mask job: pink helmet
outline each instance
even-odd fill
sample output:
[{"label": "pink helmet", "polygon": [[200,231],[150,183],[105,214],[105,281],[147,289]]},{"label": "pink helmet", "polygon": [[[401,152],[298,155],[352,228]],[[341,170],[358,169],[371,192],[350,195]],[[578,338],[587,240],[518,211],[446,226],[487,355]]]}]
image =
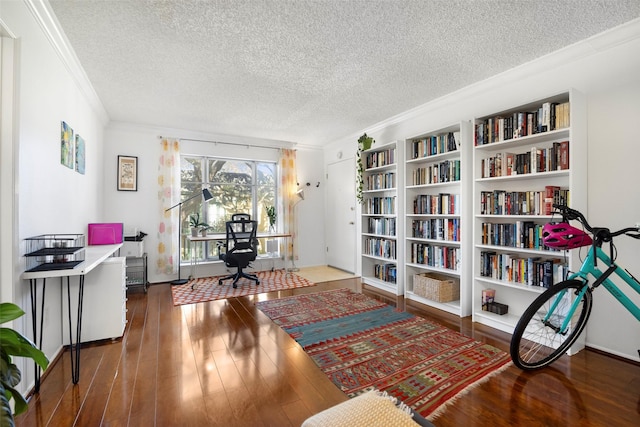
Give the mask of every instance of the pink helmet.
[{"label": "pink helmet", "polygon": [[542,238],[544,245],[552,248],[565,249],[571,249],[583,246],[587,246],[592,244],[592,238],[582,230],[576,228],[565,222],[559,223],[548,223],[543,226]]}]

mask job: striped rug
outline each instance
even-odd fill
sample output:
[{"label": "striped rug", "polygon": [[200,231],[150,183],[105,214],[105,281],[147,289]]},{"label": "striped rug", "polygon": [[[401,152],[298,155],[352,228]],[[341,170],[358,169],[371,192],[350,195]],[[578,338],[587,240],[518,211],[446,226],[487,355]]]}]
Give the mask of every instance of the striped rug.
[{"label": "striped rug", "polygon": [[243,278],[237,283],[237,288],[233,288],[231,279],[227,280],[221,285],[218,284],[218,279],[225,276],[213,277],[209,277],[194,279],[183,285],[176,285],[171,287],[174,306],[182,305],[256,294],[261,293],[307,287],[316,285],[314,283],[293,273],[288,273],[282,270],[264,271],[255,273],[260,280],[260,284],[256,286],[255,282]]},{"label": "striped rug", "polygon": [[480,342],[438,324],[377,302],[363,295],[344,289],[340,289],[257,302],[257,307],[300,344],[304,350],[335,385],[351,398],[374,389],[383,391],[403,402],[424,417],[433,418],[465,391],[511,365],[509,355],[493,346]]}]

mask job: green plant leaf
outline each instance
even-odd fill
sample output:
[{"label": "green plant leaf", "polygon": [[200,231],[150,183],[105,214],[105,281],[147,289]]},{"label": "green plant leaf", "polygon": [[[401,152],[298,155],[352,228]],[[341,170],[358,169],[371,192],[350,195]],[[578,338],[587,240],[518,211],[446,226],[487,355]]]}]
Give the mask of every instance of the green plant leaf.
[{"label": "green plant leaf", "polygon": [[3,354],[2,360],[0,362],[1,366],[2,378],[2,385],[6,387],[14,387],[18,385],[21,380],[21,372],[15,364],[11,363],[6,354]]},{"label": "green plant leaf", "polygon": [[[26,411],[28,406],[25,399],[15,387],[21,380],[21,373],[18,367],[12,363],[12,356],[26,357],[34,360],[43,370],[47,368],[49,362],[45,354],[35,346],[35,344],[18,332],[10,328],[0,328],[0,399],[1,403],[0,426],[14,426],[14,415],[11,411],[10,400],[14,399],[14,411],[16,415]],[[9,303],[0,303],[0,323],[5,323],[16,319],[25,314],[16,304]]]},{"label": "green plant leaf", "polygon": [[11,408],[9,401],[11,396],[4,388],[0,383],[0,402],[1,407],[0,420],[0,425],[3,426],[15,427],[14,421]]},{"label": "green plant leaf", "polygon": [[48,365],[49,361],[42,351],[41,351],[28,339],[13,329],[7,328],[0,328],[0,344],[2,347],[3,352],[11,356],[16,356],[32,358],[44,371]]},{"label": "green plant leaf", "polygon": [[16,319],[20,317],[26,313],[22,309],[14,304],[10,303],[0,303],[0,324],[2,324]]},{"label": "green plant leaf", "polygon": [[[12,397],[14,400],[14,415],[18,415],[26,411],[28,407],[28,403],[24,398],[18,391],[11,387],[3,387],[4,389],[3,396],[6,397],[9,414],[11,414],[11,409],[8,400]],[[3,404],[3,416],[4,418],[4,406],[4,401]],[[3,420],[2,426],[6,425]],[[12,423],[7,425],[13,425]],[[7,398],[7,393],[9,395]]]}]

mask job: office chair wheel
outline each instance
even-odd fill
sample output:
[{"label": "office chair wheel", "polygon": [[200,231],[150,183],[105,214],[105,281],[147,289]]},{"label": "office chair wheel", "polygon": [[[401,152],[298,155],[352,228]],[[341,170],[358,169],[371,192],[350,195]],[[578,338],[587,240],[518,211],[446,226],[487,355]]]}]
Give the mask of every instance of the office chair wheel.
[{"label": "office chair wheel", "polygon": [[234,289],[237,288],[237,284],[233,283],[235,284],[232,285]]},{"label": "office chair wheel", "polygon": [[195,284],[194,282],[191,286],[192,291],[193,290],[196,290],[197,286],[196,282]]},{"label": "office chair wheel", "polygon": [[219,283],[218,281],[219,286],[223,285],[223,280],[221,279],[219,279]]}]

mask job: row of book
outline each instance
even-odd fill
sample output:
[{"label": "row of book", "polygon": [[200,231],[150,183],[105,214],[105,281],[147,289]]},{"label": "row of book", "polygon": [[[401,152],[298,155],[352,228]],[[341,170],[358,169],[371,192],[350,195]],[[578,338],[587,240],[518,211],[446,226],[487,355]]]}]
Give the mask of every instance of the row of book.
[{"label": "row of book", "polygon": [[440,193],[435,195],[423,194],[416,196],[413,202],[413,214],[427,214],[458,215],[460,212],[460,194]]},{"label": "row of book", "polygon": [[384,173],[374,174],[366,176],[365,181],[365,185],[366,190],[371,190],[392,189],[396,188],[397,184],[396,177],[396,173],[391,172]]},{"label": "row of book", "polygon": [[481,159],[481,177],[486,178],[528,174],[569,169],[569,141],[564,141],[560,142],[554,142],[549,148],[541,148],[531,147],[529,151],[517,154],[506,152],[500,152],[493,156]]},{"label": "row of book", "polygon": [[368,228],[367,226],[368,233],[381,235],[394,236],[396,235],[396,218],[368,218]]},{"label": "row of book", "polygon": [[412,159],[415,159],[432,156],[457,150],[459,144],[460,136],[460,132],[451,132],[444,134],[431,136],[411,141]]},{"label": "row of book", "polygon": [[386,197],[377,197],[369,198],[365,199],[363,205],[362,209],[364,214],[385,215],[394,215],[396,211],[396,196],[388,196]]},{"label": "row of book", "polygon": [[526,136],[569,127],[570,123],[570,102],[560,103],[545,102],[537,110],[518,112],[488,118],[476,124],[474,135],[474,145],[482,145],[509,140]]},{"label": "row of book", "polygon": [[452,270],[457,271],[460,265],[460,260],[461,252],[459,248],[455,247],[444,246],[421,243],[411,243],[410,263],[425,265],[432,267]]},{"label": "row of book", "polygon": [[397,245],[395,240],[391,240],[378,238],[365,238],[363,244],[363,254],[373,256],[395,260],[397,252]]},{"label": "row of book", "polygon": [[482,223],[481,238],[483,245],[489,245],[528,249],[543,250],[554,250],[543,245],[542,238],[542,224],[537,224],[532,221],[515,221],[515,223]]},{"label": "row of book", "polygon": [[374,264],[374,277],[389,283],[395,284],[397,280],[397,268],[395,264],[387,264]]},{"label": "row of book", "polygon": [[483,251],[481,254],[480,272],[481,276],[503,281],[531,286],[538,286],[548,288],[553,284],[562,281],[567,270],[565,263],[560,259],[544,259],[533,257],[519,257],[511,254]]},{"label": "row of book", "polygon": [[551,215],[553,212],[553,204],[559,204],[566,205],[569,201],[570,190],[561,188],[558,186],[545,186],[544,191],[507,191],[503,190],[481,191],[480,196],[480,215]]},{"label": "row of book", "polygon": [[365,156],[365,169],[369,169],[379,167],[395,164],[396,162],[396,148],[388,148],[390,149],[367,153]]},{"label": "row of book", "polygon": [[422,185],[440,183],[458,181],[460,181],[460,160],[448,160],[450,161],[445,161],[425,167],[415,169],[412,173],[412,185]]},{"label": "row of book", "polygon": [[412,220],[412,236],[416,238],[432,239],[436,240],[453,241],[457,242],[460,241],[460,218],[433,218],[435,219],[423,220]]}]

